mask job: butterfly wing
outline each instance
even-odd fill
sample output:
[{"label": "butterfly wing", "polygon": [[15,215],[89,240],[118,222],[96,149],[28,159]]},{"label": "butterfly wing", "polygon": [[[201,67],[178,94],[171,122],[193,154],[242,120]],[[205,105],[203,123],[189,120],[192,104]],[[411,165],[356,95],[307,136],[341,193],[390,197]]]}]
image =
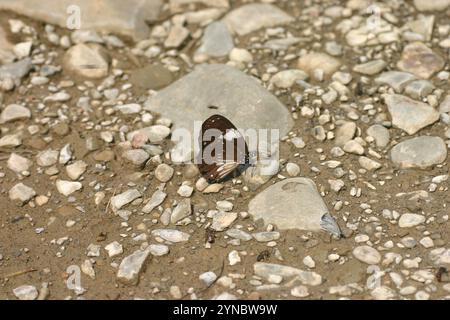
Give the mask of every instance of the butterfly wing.
[{"label": "butterfly wing", "polygon": [[[228,119],[220,115],[214,115],[205,120],[202,125],[201,134],[199,138],[200,152],[200,157],[201,161],[198,165],[199,170],[203,177],[210,182],[216,182],[225,178],[235,170],[239,165],[248,162],[248,148],[244,138],[240,132],[236,128]],[[209,136],[208,132],[216,133]]]}]

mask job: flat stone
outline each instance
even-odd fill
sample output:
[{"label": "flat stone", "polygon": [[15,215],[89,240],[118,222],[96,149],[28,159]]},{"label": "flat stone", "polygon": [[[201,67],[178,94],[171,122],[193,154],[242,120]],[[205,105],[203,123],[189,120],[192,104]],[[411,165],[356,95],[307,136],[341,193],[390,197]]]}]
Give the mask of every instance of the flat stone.
[{"label": "flat stone", "polygon": [[437,248],[430,251],[429,256],[430,260],[437,266],[439,266],[443,264],[450,265],[450,249],[442,248]]},{"label": "flat stone", "polygon": [[390,153],[390,157],[394,164],[403,169],[414,168],[418,168],[425,169],[434,165],[444,162],[447,157],[447,148],[445,142],[440,137],[426,136],[420,136],[401,142],[392,148]]},{"label": "flat stone", "polygon": [[192,194],[194,190],[195,189],[191,186],[187,185],[183,185],[177,190],[177,194],[178,194],[183,197],[190,197]]},{"label": "flat stone", "polygon": [[289,176],[294,177],[298,176],[300,173],[300,168],[297,164],[289,162],[289,163],[286,164],[286,170],[289,175]]},{"label": "flat stone", "polygon": [[229,58],[231,61],[243,63],[249,63],[253,61],[253,57],[251,53],[247,50],[242,48],[234,48],[230,51],[229,56]]},{"label": "flat stone", "polygon": [[393,125],[403,130],[411,135],[439,120],[439,112],[427,104],[419,101],[416,101],[402,95],[394,94],[384,94],[384,99],[392,118]]},{"label": "flat stone", "polygon": [[305,286],[301,285],[299,286],[293,287],[291,290],[291,295],[294,297],[300,298],[304,298],[308,296],[309,296],[308,288]]},{"label": "flat stone", "polygon": [[401,93],[406,86],[409,82],[416,79],[416,78],[413,74],[405,72],[393,71],[388,71],[383,73],[375,79],[375,83],[380,84],[385,84],[393,88],[397,93]]},{"label": "flat stone", "polygon": [[173,75],[169,70],[162,66],[158,64],[151,64],[142,68],[133,70],[130,76],[130,81],[134,87],[137,87],[143,90],[147,90],[151,89],[154,90],[158,90],[163,88],[167,86],[173,82]]},{"label": "flat stone", "polygon": [[117,280],[125,284],[133,285],[137,285],[139,281],[139,274],[143,271],[146,262],[150,254],[150,250],[148,248],[144,250],[138,250],[123,259],[120,264],[117,274]]},{"label": "flat stone", "polygon": [[148,248],[153,256],[163,256],[168,254],[170,250],[168,246],[161,244],[150,244]]},{"label": "flat stone", "polygon": [[208,8],[208,9],[192,11],[188,12],[185,13],[186,20],[188,24],[196,24],[205,25],[209,22],[214,21],[218,19],[222,16],[224,11],[223,9],[215,8]]},{"label": "flat stone", "polygon": [[122,114],[127,115],[139,113],[142,109],[141,105],[140,105],[136,103],[134,103],[130,104],[120,105],[116,106],[116,109],[122,113]]},{"label": "flat stone", "polygon": [[23,106],[15,104],[10,104],[4,109],[3,110],[0,115],[0,123],[4,123],[16,121],[16,120],[27,119],[31,118],[31,111],[27,108]]},{"label": "flat stone", "polygon": [[435,19],[434,15],[425,16],[423,15],[419,15],[417,20],[410,21],[406,23],[404,27],[421,36],[423,41],[430,41],[432,37],[432,33],[435,20]]},{"label": "flat stone", "polygon": [[298,279],[305,285],[316,286],[322,284],[322,278],[319,274],[310,271],[306,271],[292,267],[283,265],[262,262],[258,262],[253,265],[255,275],[267,279],[272,275],[281,276],[283,279],[294,278],[294,277]]},{"label": "flat stone", "polygon": [[226,9],[230,7],[229,0],[170,0],[169,3],[170,10],[173,12],[178,12],[182,10],[183,6],[197,4],[201,4],[208,7],[220,8],[221,9]]},{"label": "flat stone", "polygon": [[400,216],[398,223],[399,227],[404,228],[408,228],[416,226],[425,222],[426,218],[422,215],[409,213],[405,213]]},{"label": "flat stone", "polygon": [[377,74],[383,70],[387,65],[387,64],[384,60],[378,59],[380,60],[375,60],[360,64],[353,67],[353,71],[363,74],[368,75],[373,75]]},{"label": "flat stone", "polygon": [[347,121],[337,128],[336,132],[335,145],[343,147],[348,141],[352,140],[356,133],[356,126],[355,122]]},{"label": "flat stone", "polygon": [[343,51],[343,46],[335,41],[329,41],[325,43],[325,52],[333,56],[341,56]]},{"label": "flat stone", "polygon": [[11,79],[17,81],[21,80],[24,77],[30,72],[33,66],[30,58],[25,58],[25,59],[12,63],[7,64],[0,66],[0,80]]},{"label": "flat stone", "polygon": [[186,40],[189,36],[190,33],[188,29],[180,25],[173,25],[166,40],[163,45],[167,48],[179,48]]},{"label": "flat stone", "polygon": [[414,0],[414,4],[416,8],[420,11],[437,11],[441,12],[443,11],[450,6],[450,0]]},{"label": "flat stone", "polygon": [[333,218],[329,215],[327,207],[317,190],[315,183],[311,180],[306,178],[290,178],[272,185],[261,192],[252,199],[249,204],[249,212],[255,219],[263,219],[265,224],[275,224],[280,229],[295,229],[313,231],[326,230],[336,235],[340,234],[339,228]]},{"label": "flat stone", "polygon": [[[125,36],[129,36],[137,40],[147,39],[149,33],[149,27],[146,21],[156,21],[163,5],[163,0],[132,0],[125,2],[116,0],[104,1],[79,0],[75,3],[70,0],[61,0],[56,2],[51,0],[43,0],[38,3],[31,3],[26,0],[0,0],[0,10],[10,10],[23,15],[65,28],[67,28],[71,16],[75,11],[67,11],[76,5],[81,15],[82,29],[92,29],[103,32],[110,33],[117,33]],[[100,15],[107,18],[103,19],[99,19]]]},{"label": "flat stone", "polygon": [[82,43],[95,43],[104,44],[105,41],[103,39],[99,34],[99,33],[94,30],[90,29],[91,30],[87,30],[79,29],[81,30],[76,30],[72,32],[70,39],[71,39],[73,43],[77,44]]},{"label": "flat stone", "polygon": [[119,242],[115,241],[105,246],[105,250],[108,252],[108,256],[111,258],[119,255],[123,253],[123,247]]},{"label": "flat stone", "polygon": [[59,152],[56,150],[49,149],[38,153],[36,160],[38,165],[44,167],[48,167],[53,165],[57,163],[59,155]]},{"label": "flat stone", "polygon": [[234,212],[218,212],[213,216],[213,220],[211,225],[211,229],[218,231],[222,231],[229,227],[237,218],[238,214]]},{"label": "flat stone", "polygon": [[71,48],[65,53],[63,65],[66,70],[74,73],[82,77],[96,79],[105,77],[108,75],[110,58],[108,52],[101,45],[95,44],[77,44]]},{"label": "flat stone", "polygon": [[4,135],[4,136],[0,138],[0,147],[16,147],[21,145],[22,143],[22,141],[21,134],[12,134],[8,135]]},{"label": "flat stone", "polygon": [[120,209],[124,206],[132,202],[136,199],[141,197],[141,193],[136,189],[131,189],[115,196],[111,197],[110,202],[112,209],[116,211]]},{"label": "flat stone", "polygon": [[55,184],[57,189],[59,193],[63,194],[64,196],[68,196],[75,192],[80,190],[82,189],[82,185],[80,182],[76,182],[63,180],[57,180]]},{"label": "flat stone", "polygon": [[226,231],[226,234],[230,237],[235,238],[233,239],[238,239],[242,241],[249,241],[253,239],[253,237],[248,233],[242,230],[233,228]]},{"label": "flat stone", "polygon": [[192,213],[192,208],[190,199],[182,199],[173,210],[172,212],[171,219],[171,223],[175,224],[176,223],[181,220],[191,215]]},{"label": "flat stone", "polygon": [[371,292],[371,296],[376,300],[389,300],[395,298],[396,295],[394,290],[386,286],[379,286],[372,290]]},{"label": "flat stone", "polygon": [[334,180],[336,179],[329,179],[328,182],[330,186],[331,190],[335,191],[337,194],[345,185],[344,181],[340,179]]},{"label": "flat stone", "polygon": [[160,164],[155,170],[155,176],[158,180],[162,182],[166,182],[170,180],[172,178],[174,171],[174,169],[168,165],[166,164]]},{"label": "flat stone", "polygon": [[274,84],[276,87],[281,88],[287,89],[292,87],[298,80],[305,80],[309,77],[308,76],[304,71],[296,69],[290,69],[288,70],[280,71],[271,78],[270,82]]},{"label": "flat stone", "polygon": [[22,59],[28,57],[29,57],[30,53],[31,53],[32,45],[33,45],[32,41],[25,41],[27,42],[23,42],[15,44],[13,50],[14,54],[18,57],[16,58]]},{"label": "flat stone", "polygon": [[216,21],[208,25],[205,30],[201,41],[201,46],[197,49],[197,54],[205,54],[210,57],[220,57],[227,56],[234,47],[233,39],[229,31],[227,26],[224,22],[220,21]]},{"label": "flat stone", "polygon": [[252,235],[255,239],[256,241],[261,242],[277,241],[280,237],[280,233],[275,231],[271,231],[273,232],[263,232],[253,233]]},{"label": "flat stone", "polygon": [[35,300],[38,296],[38,291],[35,286],[29,285],[24,285],[13,289],[13,291],[14,295],[20,300]]},{"label": "flat stone", "polygon": [[279,51],[286,50],[292,46],[293,46],[303,41],[303,39],[302,38],[294,37],[289,37],[285,38],[277,39],[272,39],[265,42],[263,46],[265,48],[270,49],[275,51]]},{"label": "flat stone", "polygon": [[142,212],[146,213],[150,213],[153,209],[160,205],[165,199],[167,195],[167,194],[160,190],[156,190],[153,194],[149,201],[147,203],[142,209]]},{"label": "flat stone", "polygon": [[342,63],[337,59],[324,53],[318,52],[313,52],[305,55],[299,58],[298,64],[298,68],[308,73],[310,77],[314,77],[315,71],[316,73],[318,69],[322,70],[325,78],[329,78],[332,74],[338,70]]},{"label": "flat stone", "polygon": [[155,144],[160,143],[167,137],[169,136],[171,132],[170,128],[167,127],[163,125],[154,125],[152,126],[143,128],[132,132],[127,135],[127,140],[132,141],[135,135],[138,134],[142,134],[146,137],[147,137],[150,142]]},{"label": "flat stone", "polygon": [[241,262],[242,260],[239,254],[235,249],[228,254],[228,259],[230,267],[231,266],[233,266]]},{"label": "flat stone", "polygon": [[216,201],[216,208],[220,211],[228,212],[232,210],[233,208],[233,203],[229,201],[226,200]]},{"label": "flat stone", "polygon": [[70,179],[75,180],[77,180],[83,175],[87,168],[87,164],[82,160],[78,160],[71,164],[66,167],[67,176],[68,175]]},{"label": "flat stone", "polygon": [[[192,145],[197,139],[198,132],[194,133],[194,125],[197,120],[198,125],[210,116],[217,113],[226,116],[239,129],[280,129],[280,137],[288,133],[293,124],[289,111],[271,94],[265,89],[253,78],[230,66],[218,64],[200,65],[192,72],[151,97],[145,104],[144,109],[160,114],[173,121],[172,140],[177,146],[172,152],[172,162],[184,162],[192,159]],[[219,109],[211,109],[210,106],[215,106]],[[188,135],[192,139],[187,139]]]},{"label": "flat stone", "polygon": [[147,161],[150,157],[150,155],[145,151],[141,149],[131,149],[133,150],[128,150],[123,153],[122,156],[125,159],[135,166],[140,167],[142,167]]},{"label": "flat stone", "polygon": [[383,148],[387,146],[390,140],[390,134],[388,129],[381,125],[377,124],[373,125],[368,128],[366,134],[374,138],[376,144],[378,148]]},{"label": "flat stone", "polygon": [[25,171],[28,171],[29,169],[32,165],[32,161],[26,158],[14,153],[11,153],[7,163],[8,168],[17,173],[21,173]]},{"label": "flat stone", "polygon": [[20,204],[24,204],[31,200],[36,194],[36,193],[32,188],[27,186],[22,183],[18,183],[10,189],[8,193],[10,200],[14,201],[18,201]]},{"label": "flat stone", "polygon": [[156,229],[151,231],[151,234],[155,237],[159,237],[165,240],[174,243],[189,241],[190,235],[184,232],[178,230],[172,229]]},{"label": "flat stone", "polygon": [[381,256],[379,252],[375,249],[369,246],[365,245],[364,246],[360,246],[356,247],[353,251],[353,256],[360,261],[370,265],[374,265],[378,264],[381,260]]},{"label": "flat stone", "polygon": [[51,102],[65,102],[70,100],[71,99],[71,95],[68,93],[64,91],[62,91],[48,96],[44,98],[44,102],[50,101]]},{"label": "flat stone", "polygon": [[245,35],[262,28],[272,27],[289,23],[295,20],[294,18],[275,6],[268,4],[253,3],[255,4],[251,4],[243,5],[233,10],[227,14],[223,20],[228,26],[232,32],[236,33],[241,36]]},{"label": "flat stone", "polygon": [[238,298],[234,295],[227,292],[223,292],[219,294],[212,297],[211,299],[214,300],[238,300]]},{"label": "flat stone", "polygon": [[435,53],[429,48],[424,44],[420,42],[416,42],[406,45],[402,53],[401,60],[397,63],[397,67],[402,71],[409,72],[420,78],[427,79],[437,72],[443,69],[445,63],[444,59]]},{"label": "flat stone", "polygon": [[199,275],[199,280],[201,280],[206,286],[210,286],[211,285],[216,281],[217,277],[217,276],[214,272],[210,271],[208,272],[206,272]]},{"label": "flat stone", "polygon": [[365,169],[369,171],[373,171],[378,169],[382,167],[382,164],[376,161],[366,157],[362,156],[358,158],[358,160],[359,164]]},{"label": "flat stone", "polygon": [[435,87],[434,86],[430,81],[426,80],[416,80],[407,84],[405,88],[405,94],[406,94],[412,98],[418,100],[423,98],[431,94]]},{"label": "flat stone", "polygon": [[364,154],[364,149],[358,141],[354,140],[349,140],[351,141],[348,141],[344,144],[343,149],[345,152],[353,154],[360,155]]}]

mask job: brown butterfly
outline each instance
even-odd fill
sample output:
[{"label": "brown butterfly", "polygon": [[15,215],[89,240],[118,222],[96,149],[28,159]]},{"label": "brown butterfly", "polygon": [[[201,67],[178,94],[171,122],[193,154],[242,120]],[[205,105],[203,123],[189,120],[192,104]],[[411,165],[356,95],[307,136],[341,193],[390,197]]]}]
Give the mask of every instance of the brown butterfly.
[{"label": "brown butterfly", "polygon": [[244,137],[230,121],[223,116],[217,114],[210,117],[203,122],[199,139],[200,153],[198,154],[197,163],[199,170],[203,177],[211,183],[218,182],[226,178],[232,173],[241,165],[245,166],[249,164],[249,151]]}]

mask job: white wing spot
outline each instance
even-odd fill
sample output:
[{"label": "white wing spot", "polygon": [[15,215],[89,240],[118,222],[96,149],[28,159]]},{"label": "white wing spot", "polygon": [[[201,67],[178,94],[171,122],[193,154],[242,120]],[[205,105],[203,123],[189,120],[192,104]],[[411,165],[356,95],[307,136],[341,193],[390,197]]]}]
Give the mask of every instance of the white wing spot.
[{"label": "white wing spot", "polygon": [[229,131],[228,129],[224,137],[227,141],[231,141],[240,137],[240,132],[234,129],[230,129]]}]

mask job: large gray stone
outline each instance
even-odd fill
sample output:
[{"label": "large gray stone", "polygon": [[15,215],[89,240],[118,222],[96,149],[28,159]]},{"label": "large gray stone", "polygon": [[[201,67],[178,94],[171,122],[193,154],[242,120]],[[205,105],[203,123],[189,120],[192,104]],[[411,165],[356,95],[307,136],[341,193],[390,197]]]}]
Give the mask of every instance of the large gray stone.
[{"label": "large gray stone", "polygon": [[0,124],[8,122],[11,122],[22,119],[26,119],[31,118],[31,111],[27,108],[23,106],[14,104],[10,104],[12,105],[9,105],[1,112],[0,117]]},{"label": "large gray stone", "polygon": [[139,280],[139,276],[141,272],[144,268],[147,260],[150,254],[150,249],[148,248],[144,250],[138,250],[123,259],[119,266],[117,274],[117,280],[125,284],[136,285]]},{"label": "large gray stone", "polygon": [[331,233],[340,236],[340,231],[338,225],[331,216],[326,205],[318,192],[315,184],[311,179],[305,178],[290,178],[277,183],[269,187],[260,193],[249,202],[249,213],[256,219],[263,219],[266,224],[275,224],[280,229],[296,229],[314,231],[325,230]]},{"label": "large gray stone", "polygon": [[26,16],[63,27],[67,27],[67,21],[70,14],[67,13],[69,7],[75,5],[80,8],[82,29],[93,29],[99,31],[116,33],[131,37],[137,40],[145,39],[149,33],[149,27],[146,21],[151,21],[157,19],[163,4],[163,0],[130,0],[126,1],[114,0],[98,0],[94,1],[88,0],[42,0],[38,1],[20,0],[0,0],[0,10],[10,10]]},{"label": "large gray stone", "polygon": [[9,79],[7,78],[17,81],[21,79],[25,76],[31,71],[32,67],[32,63],[30,58],[28,58],[12,63],[1,66],[0,67],[0,80]]},{"label": "large gray stone", "polygon": [[[232,121],[238,129],[280,129],[280,137],[288,133],[293,125],[293,121],[288,110],[281,102],[258,83],[255,79],[232,67],[221,64],[199,65],[190,73],[148,99],[144,105],[144,109],[157,113],[173,121],[172,141],[180,140],[180,136],[176,133],[177,129],[186,129],[194,139],[194,121],[202,122],[214,114],[222,114]],[[176,162],[190,161],[192,154],[190,153],[177,156],[173,156],[172,160]],[[213,105],[217,108],[209,108]]]},{"label": "large gray stone", "polygon": [[450,6],[450,0],[414,0],[414,4],[419,11],[443,11],[448,7]]},{"label": "large gray stone", "polygon": [[405,46],[404,51],[403,49],[401,60],[397,64],[397,66],[400,70],[411,73],[420,78],[427,79],[431,77],[435,73],[443,69],[445,65],[445,60],[424,44],[420,42],[415,42]]},{"label": "large gray stone", "polygon": [[385,94],[384,99],[392,118],[393,125],[403,130],[411,135],[417,132],[423,128],[439,120],[439,112],[427,104],[422,102],[413,100],[405,96],[396,94]]},{"label": "large gray stone", "polygon": [[337,59],[325,53],[319,52],[312,52],[307,54],[300,57],[298,61],[298,68],[308,73],[312,78],[319,69],[322,70],[324,76],[328,78],[336,71],[338,70],[342,63]]},{"label": "large gray stone", "polygon": [[228,55],[229,53],[234,47],[233,39],[225,23],[220,21],[209,24],[205,31],[202,39],[202,43],[197,52],[198,53],[205,54],[211,57],[220,57]]},{"label": "large gray stone", "polygon": [[398,93],[402,92],[408,83],[416,79],[416,78],[413,74],[405,72],[395,71],[388,71],[381,74],[376,78],[375,79],[375,83],[380,84],[384,84],[388,85],[394,89]]},{"label": "large gray stone", "polygon": [[160,65],[156,64],[151,64],[141,68],[131,71],[130,81],[133,85],[142,89],[146,90],[150,89],[154,90],[158,90],[163,88],[170,84],[173,80],[173,76],[171,72],[164,67]]},{"label": "large gray stone", "polygon": [[268,4],[263,4],[255,3],[241,6],[227,14],[223,20],[229,27],[232,31],[242,36],[262,28],[285,24],[294,21],[294,18],[275,6]]},{"label": "large gray stone", "polygon": [[368,135],[374,138],[376,144],[378,148],[383,148],[387,146],[390,140],[390,134],[388,129],[381,125],[377,124],[376,124],[374,125],[373,125],[367,129],[367,135]]},{"label": "large gray stone", "polygon": [[390,156],[395,165],[405,169],[408,168],[419,168],[424,169],[437,164],[444,162],[447,156],[447,148],[445,142],[439,137],[422,136],[414,138],[402,142],[398,144],[391,149]]},{"label": "large gray stone", "polygon": [[65,70],[76,73],[78,75],[88,78],[101,78],[108,75],[109,65],[109,61],[110,59],[106,50],[101,45],[95,44],[82,44],[82,43],[74,46],[67,51],[64,57],[64,66]]}]

